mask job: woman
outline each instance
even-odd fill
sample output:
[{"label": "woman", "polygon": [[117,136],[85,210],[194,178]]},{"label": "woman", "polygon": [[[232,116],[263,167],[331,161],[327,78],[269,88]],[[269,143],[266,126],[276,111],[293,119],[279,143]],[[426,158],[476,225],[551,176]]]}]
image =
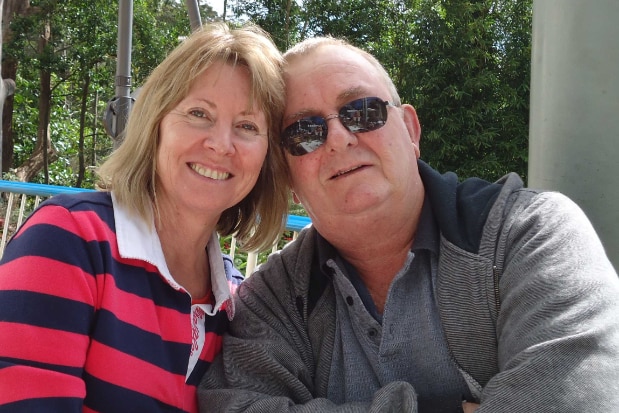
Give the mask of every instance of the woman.
[{"label": "woman", "polygon": [[221,336],[233,314],[231,294],[242,278],[220,251],[217,235],[237,234],[248,250],[272,245],[281,231],[288,202],[280,152],[273,143],[280,123],[284,99],[280,54],[265,33],[255,26],[234,30],[217,23],[193,34],[157,67],[143,86],[130,116],[124,142],[99,169],[103,191],[51,198],[32,215],[8,245],[0,265],[0,411],[197,412],[196,385],[221,347]]}]

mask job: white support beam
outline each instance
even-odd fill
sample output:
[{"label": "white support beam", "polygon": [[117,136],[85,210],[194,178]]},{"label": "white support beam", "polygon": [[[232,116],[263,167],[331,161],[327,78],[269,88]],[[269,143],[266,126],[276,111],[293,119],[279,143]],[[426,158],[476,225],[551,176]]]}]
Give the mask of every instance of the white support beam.
[{"label": "white support beam", "polygon": [[529,186],[560,191],[570,197],[584,209],[600,236],[615,268],[619,267],[619,0],[533,0],[533,25],[530,121]]}]

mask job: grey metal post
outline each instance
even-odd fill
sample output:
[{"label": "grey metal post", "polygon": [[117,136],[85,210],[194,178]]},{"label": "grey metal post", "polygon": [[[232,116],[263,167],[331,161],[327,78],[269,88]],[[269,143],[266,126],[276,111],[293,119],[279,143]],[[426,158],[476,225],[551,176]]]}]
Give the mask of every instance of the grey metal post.
[{"label": "grey metal post", "polygon": [[113,125],[113,130],[114,148],[118,147],[122,141],[124,134],[123,134],[132,105],[131,88],[131,61],[132,39],[133,9],[133,0],[119,0],[117,57],[116,76],[115,86],[116,92],[114,105],[115,117],[115,125]]},{"label": "grey metal post", "polygon": [[560,191],[576,201],[587,214],[597,231],[615,268],[619,268],[619,27],[619,0],[533,0],[533,24],[529,167],[529,186]]},{"label": "grey metal post", "polygon": [[[3,107],[7,97],[14,94],[16,87],[15,81],[12,79],[0,79],[0,179],[2,179],[3,173],[2,174],[3,162],[3,126],[2,122],[3,112]],[[0,34],[0,49],[1,47],[1,36]],[[0,0],[0,7],[2,7],[2,3]],[[1,50],[0,52],[0,60],[1,58]]]},{"label": "grey metal post", "polygon": [[202,23],[197,0],[186,0],[186,5],[189,13],[190,25],[192,32],[201,27]]}]

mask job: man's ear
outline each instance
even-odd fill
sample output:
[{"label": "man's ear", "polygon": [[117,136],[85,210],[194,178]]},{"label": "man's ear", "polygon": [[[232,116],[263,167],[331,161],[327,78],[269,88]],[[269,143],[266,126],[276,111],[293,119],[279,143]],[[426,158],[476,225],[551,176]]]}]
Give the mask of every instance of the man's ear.
[{"label": "man's ear", "polygon": [[415,148],[416,156],[418,159],[420,156],[420,149],[421,129],[419,121],[415,110],[413,106],[408,104],[403,104],[402,106],[404,122],[408,131],[410,139],[413,144]]}]

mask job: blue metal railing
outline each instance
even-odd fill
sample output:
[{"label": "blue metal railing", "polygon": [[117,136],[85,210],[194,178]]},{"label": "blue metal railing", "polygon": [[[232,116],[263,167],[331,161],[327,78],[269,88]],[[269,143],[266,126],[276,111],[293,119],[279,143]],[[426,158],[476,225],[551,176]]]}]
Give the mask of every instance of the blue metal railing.
[{"label": "blue metal railing", "polygon": [[89,191],[93,191],[92,189],[78,188],[62,186],[20,182],[12,181],[0,180],[0,192],[10,192],[18,194],[25,194],[31,196],[36,196],[47,197],[63,193],[67,193]]},{"label": "blue metal railing", "polygon": [[[26,218],[39,204],[45,198],[64,193],[74,193],[93,190],[89,189],[61,186],[0,180],[0,194],[6,194],[6,201],[0,198],[0,206],[2,211],[0,215],[2,235],[0,239],[0,257],[2,256],[5,247],[11,235],[16,231]],[[297,233],[311,222],[308,217],[293,215],[288,215],[285,229],[293,232],[293,240]],[[248,252],[245,271],[248,276],[258,264],[259,253],[255,252]],[[234,257],[236,246],[236,240],[233,236],[229,251],[224,251]],[[13,208],[18,203],[20,207]],[[274,246],[273,251],[278,247]]]},{"label": "blue metal railing", "polygon": [[[63,186],[32,183],[28,183],[12,181],[0,180],[0,193],[5,192],[20,194],[24,194],[32,196],[48,197],[63,193],[71,193],[87,191],[94,191],[91,189],[79,188]],[[312,222],[308,217],[295,215],[289,215],[287,219],[286,230],[298,232]]]}]

